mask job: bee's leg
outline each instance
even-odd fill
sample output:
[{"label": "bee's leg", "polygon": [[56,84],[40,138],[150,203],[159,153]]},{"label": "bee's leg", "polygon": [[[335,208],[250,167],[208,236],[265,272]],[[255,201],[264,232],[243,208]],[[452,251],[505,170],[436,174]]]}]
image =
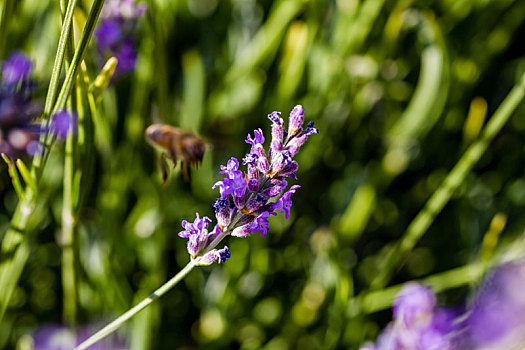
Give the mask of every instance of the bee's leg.
[{"label": "bee's leg", "polygon": [[189,164],[185,162],[181,162],[181,172],[183,176],[185,182],[189,182],[191,178],[191,172]]},{"label": "bee's leg", "polygon": [[168,157],[169,157],[166,153],[162,153],[160,158],[159,163],[161,171],[163,183],[164,186],[167,182],[169,175]]}]

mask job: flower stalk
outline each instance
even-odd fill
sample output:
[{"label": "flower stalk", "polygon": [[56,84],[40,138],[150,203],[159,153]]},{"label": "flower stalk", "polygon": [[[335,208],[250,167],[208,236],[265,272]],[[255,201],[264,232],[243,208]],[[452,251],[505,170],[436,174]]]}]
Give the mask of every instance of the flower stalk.
[{"label": "flower stalk", "polygon": [[189,274],[194,267],[198,265],[200,258],[196,259],[193,259],[180,271],[171,279],[155,291],[149,296],[140,302],[96,333],[77,346],[74,350],[82,350],[86,349],[90,346],[114,332],[124,324],[128,320],[148,306],[170,290]]}]

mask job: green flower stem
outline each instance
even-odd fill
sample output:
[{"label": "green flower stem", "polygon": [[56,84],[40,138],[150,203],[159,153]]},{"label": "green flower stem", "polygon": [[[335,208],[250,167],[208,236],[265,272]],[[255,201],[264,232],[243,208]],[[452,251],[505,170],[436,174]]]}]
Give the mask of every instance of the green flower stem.
[{"label": "green flower stem", "polygon": [[[73,125],[70,125],[67,134],[65,145],[63,184],[62,216],[61,221],[62,267],[63,309],[63,319],[66,324],[75,324],[76,316],[76,301],[77,297],[76,288],[75,259],[75,249],[74,230],[76,219],[74,215],[73,191],[78,191],[78,188],[73,189],[74,183],[73,176],[74,178],[73,156],[75,139]],[[65,59],[66,69],[69,69],[73,55],[74,43],[73,33],[70,27],[70,31],[66,45],[66,50]],[[65,18],[68,4],[74,0],[61,0],[61,9],[63,17]],[[72,94],[69,103],[69,107],[75,103],[71,101],[77,96]]]},{"label": "green flower stem", "polygon": [[[466,285],[478,281],[489,266],[488,264],[478,262],[460,267],[431,276],[422,280],[422,282],[432,287],[435,293],[437,293]],[[387,309],[391,307],[396,295],[399,293],[404,284],[400,284],[380,290],[369,292],[358,298],[351,299],[348,304],[348,311],[351,315],[362,314],[367,314]]]},{"label": "green flower stem", "polygon": [[193,259],[178,273],[171,279],[146,298],[99,331],[76,347],[75,350],[81,350],[85,349],[114,332],[132,317],[158,299],[172,288],[186,276],[199,263],[199,258]]},{"label": "green flower stem", "polygon": [[[69,129],[65,144],[65,151],[63,183],[62,224],[62,281],[64,297],[63,302],[63,316],[66,323],[74,324],[76,317],[76,287],[75,264],[75,244],[74,233],[75,221],[72,196],[73,192],[74,180],[73,155],[75,138],[73,134],[73,124]],[[78,192],[77,188],[74,192]]]},{"label": "green flower stem", "polygon": [[58,89],[58,84],[63,65],[66,48],[71,31],[73,20],[73,15],[77,0],[70,0],[67,5],[63,18],[63,22],[53,69],[47,94],[44,107],[44,118],[49,117],[53,107]]},{"label": "green flower stem", "polygon": [[388,282],[395,270],[400,267],[402,261],[418,242],[449,200],[456,189],[461,185],[472,168],[479,160],[486,150],[491,142],[508,120],[512,114],[525,97],[525,73],[517,85],[516,84],[496,111],[491,119],[487,124],[480,138],[469,147],[439,187],[430,198],[423,209],[410,224],[402,238],[386,256],[382,261],[377,275],[371,284],[371,289],[375,290],[383,288]]},{"label": "green flower stem", "polygon": [[[52,115],[60,110],[64,109],[66,102],[72,91],[77,74],[91,38],[105,0],[95,0],[92,6],[87,20],[79,41],[78,46],[75,51],[74,55],[57,99],[49,115]],[[49,153],[49,149],[53,141],[52,133],[48,133],[45,137],[43,151],[39,157],[35,157],[33,164],[36,169],[40,169],[47,160]],[[66,20],[68,15],[67,11],[71,5],[75,0],[71,0],[68,4],[68,8],[66,11]],[[65,37],[62,50],[66,47],[66,42]],[[48,99],[52,99],[49,95]],[[44,111],[46,115],[46,108]],[[47,122],[49,125],[49,118]]]},{"label": "green flower stem", "polygon": [[10,228],[8,229],[2,242],[0,253],[0,322],[5,312],[14,289],[29,255],[30,249],[29,244],[23,233],[27,230],[28,221],[36,206],[37,195],[27,186],[24,195],[20,200],[12,219]]}]

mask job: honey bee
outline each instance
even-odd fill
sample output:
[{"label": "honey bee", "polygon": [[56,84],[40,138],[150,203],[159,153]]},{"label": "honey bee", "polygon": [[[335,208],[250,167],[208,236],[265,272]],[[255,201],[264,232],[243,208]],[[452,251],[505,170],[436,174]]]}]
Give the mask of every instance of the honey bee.
[{"label": "honey bee", "polygon": [[145,131],[145,136],[149,143],[163,151],[161,158],[161,169],[164,182],[165,183],[169,174],[166,158],[171,159],[174,164],[174,169],[177,165],[177,161],[181,161],[181,171],[185,181],[189,181],[190,173],[190,166],[197,167],[202,161],[206,148],[205,142],[191,132],[185,132],[175,127],[164,124],[151,124]]}]

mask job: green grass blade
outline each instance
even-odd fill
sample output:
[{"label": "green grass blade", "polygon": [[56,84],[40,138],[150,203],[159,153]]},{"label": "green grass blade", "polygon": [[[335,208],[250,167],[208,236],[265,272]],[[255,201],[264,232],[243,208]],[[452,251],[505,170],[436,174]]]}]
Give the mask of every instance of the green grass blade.
[{"label": "green grass blade", "polygon": [[525,96],[525,73],[517,85],[513,88],[491,118],[484,130],[480,138],[469,147],[439,187],[430,198],[423,209],[410,224],[402,238],[382,261],[377,275],[371,284],[371,289],[379,289],[384,287],[388,282],[393,273],[400,265],[403,259],[415,246],[421,238],[449,200],[456,189],[461,185],[472,168],[479,160],[486,150],[493,139],[509,119],[512,114],[523,100]]}]

